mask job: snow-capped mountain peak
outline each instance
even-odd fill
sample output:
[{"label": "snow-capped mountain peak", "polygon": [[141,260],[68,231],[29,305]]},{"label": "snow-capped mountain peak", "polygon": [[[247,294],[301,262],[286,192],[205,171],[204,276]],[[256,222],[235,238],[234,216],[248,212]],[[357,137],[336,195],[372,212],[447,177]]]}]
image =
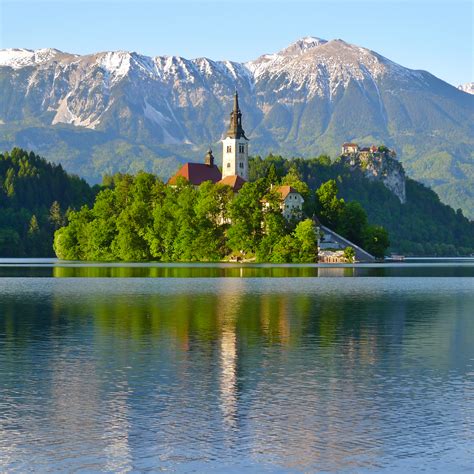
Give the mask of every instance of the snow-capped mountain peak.
[{"label": "snow-capped mountain peak", "polygon": [[282,87],[274,88],[273,92],[277,94],[291,86],[291,88],[305,93],[306,97],[311,98],[315,96],[326,97],[332,99],[340,87],[346,88],[351,81],[366,81],[374,85],[379,78],[388,74],[393,74],[405,81],[421,79],[421,75],[417,72],[403,67],[368,49],[353,45],[339,39],[327,41],[311,37],[305,37],[276,54],[262,56],[245,64],[251,72],[256,82],[278,80]]},{"label": "snow-capped mountain peak", "polygon": [[35,50],[31,50],[22,48],[11,48],[0,50],[0,66],[6,66],[11,67],[14,69],[18,69],[29,66],[46,62],[52,59],[63,52],[53,48],[47,48]]},{"label": "snow-capped mountain peak", "polygon": [[302,54],[308,50],[314,48],[323,44],[327,43],[327,40],[315,37],[310,36],[306,36],[296,41],[277,53],[278,55],[283,56],[297,56]]},{"label": "snow-capped mountain peak", "polygon": [[458,89],[469,94],[474,94],[474,82],[467,82],[469,83],[462,84],[458,86]]}]

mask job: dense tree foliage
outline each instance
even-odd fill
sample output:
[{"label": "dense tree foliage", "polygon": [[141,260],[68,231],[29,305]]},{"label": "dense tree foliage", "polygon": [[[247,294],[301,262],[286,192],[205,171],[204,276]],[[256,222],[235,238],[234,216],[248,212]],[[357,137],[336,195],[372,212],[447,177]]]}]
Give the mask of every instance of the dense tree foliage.
[{"label": "dense tree foliage", "polygon": [[[339,161],[332,162],[328,156],[324,155],[311,159],[296,158],[289,160],[280,156],[270,155],[263,159],[257,156],[250,160],[250,176],[252,180],[269,175],[271,170],[276,176],[275,180],[282,179],[292,168],[307,183],[312,194],[319,189],[317,196],[327,197],[333,211],[325,217],[320,215],[317,200],[313,202],[313,209],[323,222],[333,227],[351,240],[357,241],[354,235],[361,235],[356,227],[364,228],[363,216],[358,205],[364,209],[370,223],[384,227],[390,234],[390,247],[391,251],[414,255],[447,256],[468,255],[474,252],[474,222],[468,220],[460,210],[456,211],[441,202],[436,193],[418,182],[408,179],[406,184],[407,200],[406,204],[401,204],[397,197],[380,182],[370,181],[365,178],[362,173],[347,168]],[[341,197],[345,202],[346,215],[342,217],[342,211],[338,208]],[[329,201],[334,197],[335,183],[338,190],[338,200]],[[320,187],[332,179],[333,183]]]},{"label": "dense tree foliage", "polygon": [[68,175],[60,165],[54,165],[35,155],[15,147],[10,153],[0,154],[0,256],[5,257],[40,257],[54,256],[52,245],[54,231],[65,224],[65,214],[67,210],[93,201],[94,191],[85,181],[75,176]]},{"label": "dense tree foliage", "polygon": [[379,182],[368,181],[362,174],[349,169],[339,162],[334,163],[325,155],[309,160],[298,159],[288,160],[278,156],[251,159],[250,168],[251,181],[235,196],[228,187],[205,183],[196,189],[184,181],[174,188],[167,186],[155,176],[148,174],[106,176],[102,186],[92,188],[82,179],[66,174],[61,166],[51,164],[32,153],[14,149],[0,156],[0,256],[52,256],[52,237],[56,230],[55,249],[62,258],[104,260],[215,261],[229,256],[244,258],[255,256],[258,261],[291,262],[315,260],[315,236],[312,221],[286,222],[281,213],[279,197],[271,185],[287,184],[296,188],[305,198],[304,212],[307,217],[317,216],[324,224],[375,254],[383,255],[389,242],[386,228],[390,234],[391,250],[414,255],[464,255],[474,252],[474,223],[441,202],[435,193],[415,181],[407,179],[407,203],[403,204]]},{"label": "dense tree foliage", "polygon": [[247,258],[256,256],[257,261],[286,262],[311,262],[317,260],[317,235],[314,223],[310,218],[299,223],[288,222],[283,218],[278,197],[270,192],[264,179],[245,184],[236,196],[228,186],[205,182],[196,188],[182,178],[175,187],[167,186],[156,176],[141,172],[135,176],[121,175],[107,178],[105,187],[98,195],[92,208],[84,206],[78,211],[71,211],[68,215],[69,224],[59,229],[55,235],[54,246],[57,256],[64,259],[141,261],[146,260],[169,261],[217,261],[226,258]]}]

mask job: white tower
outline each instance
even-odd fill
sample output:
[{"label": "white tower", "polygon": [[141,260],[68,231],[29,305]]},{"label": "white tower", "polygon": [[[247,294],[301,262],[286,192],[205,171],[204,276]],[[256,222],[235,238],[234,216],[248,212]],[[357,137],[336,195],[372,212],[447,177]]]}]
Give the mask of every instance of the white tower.
[{"label": "white tower", "polygon": [[223,160],[222,177],[232,176],[236,175],[248,181],[248,140],[242,127],[241,120],[242,115],[238,103],[238,95],[235,91],[234,100],[234,105],[233,110],[230,115],[230,125],[223,141]]}]

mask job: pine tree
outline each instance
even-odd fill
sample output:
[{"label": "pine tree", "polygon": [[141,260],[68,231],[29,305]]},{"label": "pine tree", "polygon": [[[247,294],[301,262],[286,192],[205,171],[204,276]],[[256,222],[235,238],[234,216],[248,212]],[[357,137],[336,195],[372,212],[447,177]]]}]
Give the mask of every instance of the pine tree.
[{"label": "pine tree", "polygon": [[267,174],[266,179],[268,187],[269,186],[278,184],[279,180],[274,163],[272,163],[269,168]]},{"label": "pine tree", "polygon": [[54,230],[56,230],[65,225],[65,220],[64,216],[61,211],[60,205],[58,201],[54,201],[50,208],[49,215],[49,221],[51,224]]},{"label": "pine tree", "polygon": [[33,214],[30,221],[29,226],[28,235],[31,236],[35,236],[39,231],[39,226],[36,215]]}]

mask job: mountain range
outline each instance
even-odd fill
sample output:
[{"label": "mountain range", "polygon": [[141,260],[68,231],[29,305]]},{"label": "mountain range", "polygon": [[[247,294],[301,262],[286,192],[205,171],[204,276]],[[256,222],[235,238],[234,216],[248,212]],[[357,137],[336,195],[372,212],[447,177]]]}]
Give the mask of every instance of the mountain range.
[{"label": "mountain range", "polygon": [[98,182],[104,173],[133,172],[143,169],[169,177],[184,160],[200,161],[210,144],[219,158],[221,150],[218,143],[226,129],[234,91],[238,89],[245,130],[251,141],[251,153],[264,155],[271,152],[289,156],[309,157],[324,153],[336,157],[343,142],[355,141],[362,145],[383,144],[395,149],[408,174],[433,188],[445,202],[474,219],[474,96],[437,78],[428,72],[406,68],[370,50],[337,39],[329,41],[306,36],[276,53],[263,55],[251,62],[214,61],[207,58],[187,59],[175,56],[148,57],[134,52],[121,51],[79,55],[48,49],[35,50],[17,49],[0,50],[0,149],[16,146],[32,149],[92,182]]}]

